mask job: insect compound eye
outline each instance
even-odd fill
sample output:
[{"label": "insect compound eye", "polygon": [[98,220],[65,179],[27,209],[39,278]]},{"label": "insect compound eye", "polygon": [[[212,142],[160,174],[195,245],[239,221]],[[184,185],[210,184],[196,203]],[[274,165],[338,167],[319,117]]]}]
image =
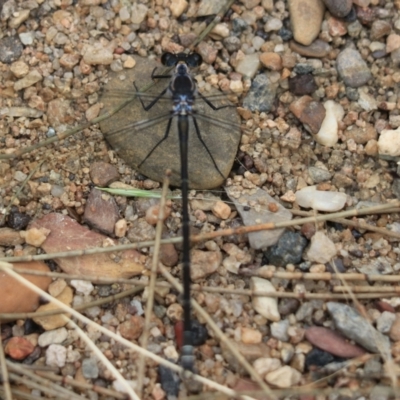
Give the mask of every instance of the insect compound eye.
[{"label": "insect compound eye", "polygon": [[168,53],[164,53],[161,58],[161,61],[164,66],[171,67],[176,65],[178,61],[178,60],[177,56],[171,53],[167,52]]},{"label": "insect compound eye", "polygon": [[199,66],[202,62],[202,56],[197,53],[190,53],[187,57],[186,62],[189,67],[195,67]]}]

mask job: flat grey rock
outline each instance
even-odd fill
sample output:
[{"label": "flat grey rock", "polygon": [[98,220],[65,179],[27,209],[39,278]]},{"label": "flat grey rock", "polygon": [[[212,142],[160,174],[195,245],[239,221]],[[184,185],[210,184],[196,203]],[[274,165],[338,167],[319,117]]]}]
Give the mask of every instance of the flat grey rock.
[{"label": "flat grey rock", "polygon": [[[181,186],[180,171],[180,156],[177,123],[177,117],[172,120],[170,132],[167,139],[143,162],[148,154],[160,141],[164,137],[172,104],[171,99],[163,97],[147,113],[137,98],[118,112],[99,125],[106,139],[124,161],[144,175],[156,181],[162,181],[166,168],[172,171],[171,182],[173,186]],[[196,118],[203,139],[206,144],[223,176],[216,169],[207,151],[198,138],[191,117],[189,125],[189,184],[191,188],[200,189],[208,189],[220,186],[228,175],[232,167],[235,158],[241,135],[238,115],[235,107],[228,107],[217,111],[213,110],[197,96],[195,104],[196,113],[206,115],[205,119]],[[116,73],[110,73],[110,79],[106,86],[101,101],[104,105],[103,112],[109,111],[131,96],[135,96],[134,81],[140,90],[144,92],[146,86],[152,83],[151,73],[155,67],[159,68],[156,73],[161,74],[165,67],[153,60],[136,57],[136,66],[132,69]],[[169,84],[170,79],[159,79],[155,85],[145,92],[147,97],[142,99],[146,105]],[[226,98],[211,99],[214,105],[230,104]],[[164,115],[164,119],[158,123],[146,123],[152,119]],[[223,94],[214,89],[210,94]],[[218,119],[219,122],[213,121],[212,118]],[[123,81],[120,76],[126,76]],[[144,122],[138,125],[140,121]]]},{"label": "flat grey rock", "polygon": [[[234,204],[240,215],[245,226],[267,223],[274,223],[291,220],[292,218],[292,214],[282,206],[265,191],[261,189],[257,189],[254,193],[251,194],[244,192],[239,199],[233,196],[234,191],[234,187],[226,187],[225,189],[229,197]],[[283,227],[282,229],[268,230],[248,233],[250,247],[254,249],[258,249],[271,246],[277,243],[279,239],[285,230]],[[277,204],[277,211],[275,212],[270,211],[268,205],[272,203]],[[249,204],[255,204],[261,207],[248,207]]]},{"label": "flat grey rock", "polygon": [[327,308],[333,319],[336,327],[343,335],[357,343],[369,351],[373,353],[383,354],[386,358],[390,353],[390,343],[389,338],[378,331],[364,318],[359,313],[349,306],[347,305],[335,302],[327,302]]}]

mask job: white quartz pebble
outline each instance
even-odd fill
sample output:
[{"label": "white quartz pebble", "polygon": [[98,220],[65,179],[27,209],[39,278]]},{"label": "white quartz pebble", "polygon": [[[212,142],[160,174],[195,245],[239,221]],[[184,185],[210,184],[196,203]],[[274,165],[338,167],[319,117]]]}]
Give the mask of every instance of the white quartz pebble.
[{"label": "white quartz pebble", "polygon": [[298,205],[304,208],[311,208],[318,211],[335,212],[342,209],[345,204],[347,199],[347,195],[341,192],[321,191],[317,190],[315,186],[310,186],[302,189],[296,192],[296,201]]},{"label": "white quartz pebble", "polygon": [[[252,304],[254,308],[258,313],[266,318],[271,321],[277,322],[281,318],[279,313],[278,308],[277,298],[270,297],[264,296],[253,296],[252,300]],[[272,284],[268,280],[257,277],[252,277],[250,281],[250,286],[253,291],[270,292],[275,292],[276,290]]]},{"label": "white quartz pebble", "polygon": [[394,157],[400,155],[400,127],[395,130],[382,130],[378,142],[378,148],[379,154],[392,156]]},{"label": "white quartz pebble", "polygon": [[332,147],[337,143],[338,139],[338,122],[342,120],[344,113],[343,107],[339,104],[331,100],[327,100],[324,104],[326,110],[326,114],[319,131],[315,137],[316,141],[323,146]]}]

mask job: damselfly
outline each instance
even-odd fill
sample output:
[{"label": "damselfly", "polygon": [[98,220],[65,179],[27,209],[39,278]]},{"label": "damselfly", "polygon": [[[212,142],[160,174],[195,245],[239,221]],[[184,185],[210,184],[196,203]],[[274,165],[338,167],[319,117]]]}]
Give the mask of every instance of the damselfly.
[{"label": "damselfly", "polygon": [[[126,148],[135,149],[142,146],[131,144],[139,140],[146,141],[147,155],[133,154],[133,163],[140,170],[149,171],[157,176],[160,172],[150,165],[150,169],[144,169],[144,165],[156,163],[158,170],[160,162],[172,169],[174,182],[179,181],[182,191],[183,269],[183,287],[184,329],[181,365],[186,369],[192,369],[194,361],[193,352],[193,341],[191,329],[190,288],[190,258],[188,198],[188,192],[190,181],[194,187],[202,186],[215,187],[214,180],[208,182],[200,165],[207,163],[217,172],[217,182],[224,180],[232,165],[233,159],[224,164],[223,172],[219,167],[218,163],[214,156],[215,141],[221,140],[213,131],[215,127],[231,132],[229,146],[237,148],[240,134],[236,116],[232,111],[232,104],[226,101],[217,105],[197,91],[194,78],[190,75],[189,67],[198,67],[202,61],[201,56],[196,53],[184,54],[164,53],[161,59],[164,66],[176,68],[172,74],[157,75],[153,69],[152,79],[170,79],[170,83],[155,96],[139,92],[135,93],[144,111],[149,112],[148,118],[115,129],[112,119],[102,126],[108,140],[126,160]],[[230,149],[223,149],[224,143],[219,146],[219,160],[221,153],[228,154]],[[190,151],[189,142],[197,141],[196,151]],[[229,109],[222,117],[218,115],[219,111]],[[202,110],[197,109],[197,100],[202,103]],[[172,104],[172,109],[167,109],[166,100]],[[171,165],[162,157],[174,160]],[[178,164],[180,170],[177,178],[177,168]],[[231,119],[225,119],[228,113]],[[221,93],[216,99],[221,100]],[[166,144],[167,149],[161,149]],[[179,152],[176,150],[179,143]],[[115,121],[119,118],[117,113]]]}]

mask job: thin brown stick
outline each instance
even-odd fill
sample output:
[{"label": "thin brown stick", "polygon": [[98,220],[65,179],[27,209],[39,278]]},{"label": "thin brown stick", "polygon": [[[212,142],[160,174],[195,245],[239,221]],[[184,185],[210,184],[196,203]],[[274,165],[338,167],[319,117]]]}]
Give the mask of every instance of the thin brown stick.
[{"label": "thin brown stick", "polygon": [[11,389],[10,385],[8,372],[6,364],[5,356],[3,348],[2,340],[1,335],[1,323],[0,326],[0,358],[1,376],[3,385],[4,393],[4,399],[7,400],[12,400]]},{"label": "thin brown stick", "polygon": [[[26,376],[30,382],[34,382],[39,385],[47,388],[55,392],[59,391],[61,395],[67,399],[82,399],[82,397],[75,394],[69,390],[53,383],[49,380],[47,378],[41,377],[32,372],[21,364],[14,363],[7,360],[6,364],[11,371],[18,373],[24,376],[20,378],[26,380]],[[13,376],[18,376],[17,374]]]},{"label": "thin brown stick", "polygon": [[[396,286],[350,286],[351,291],[355,293],[373,293],[377,294],[394,293],[400,293],[400,287]],[[346,290],[346,286],[334,286],[333,289],[334,292],[342,292]]]},{"label": "thin brown stick", "polygon": [[[318,273],[302,272],[298,271],[294,272],[276,271],[267,270],[263,268],[255,269],[248,269],[244,268],[240,270],[240,274],[248,276],[257,276],[269,279],[276,278],[294,280],[323,280],[330,281],[339,279],[340,280],[352,281],[391,282],[395,283],[400,282],[400,275],[386,275],[358,273],[337,273],[324,272]],[[94,279],[91,276],[77,275],[53,272],[34,271],[16,266],[14,266],[14,270],[21,274],[40,276],[47,276],[55,278],[60,278],[70,280],[76,279],[89,280],[93,283],[102,284],[110,284],[115,283],[128,284],[138,286],[147,286],[147,283],[137,279],[113,278],[102,278]],[[157,282],[155,286],[170,287],[171,285],[166,282]],[[117,300],[119,296],[123,296],[122,293],[107,297],[101,300],[112,299],[106,301],[111,301],[114,296]],[[83,305],[78,307],[84,307]]]},{"label": "thin brown stick", "polygon": [[[91,349],[93,353],[101,362],[112,374],[114,378],[118,381],[132,400],[140,400],[136,393],[133,389],[117,369],[100,350],[95,344],[89,337],[88,335],[84,333],[82,329],[72,320],[68,316],[63,315],[62,317],[69,323],[78,334],[82,341]],[[89,325],[96,326],[91,320]]]},{"label": "thin brown stick", "polygon": [[29,379],[24,378],[14,373],[10,373],[9,376],[12,381],[26,386],[29,388],[38,390],[50,396],[54,396],[58,399],[73,400],[82,400],[83,398],[71,392],[68,394],[63,393],[58,386],[55,388],[48,387],[49,385],[45,385],[37,383]]},{"label": "thin brown stick", "polygon": [[[389,203],[360,210],[350,210],[341,212],[298,219],[276,223],[269,223],[221,230],[202,234],[190,237],[192,242],[196,242],[205,241],[219,237],[234,235],[238,235],[265,230],[271,230],[290,227],[307,223],[312,223],[330,220],[338,218],[369,214],[391,210],[393,206],[400,205],[399,200]],[[6,257],[0,258],[0,261],[9,262],[22,262],[46,260],[54,258],[72,257],[81,256],[92,254],[112,252],[154,246],[154,241],[148,241],[122,245],[100,248],[53,253],[46,254],[35,256]],[[164,239],[160,241],[161,244],[170,243],[180,243],[182,240],[181,236],[176,238]],[[387,233],[390,237],[394,232],[387,231]],[[395,233],[395,237],[400,234]]]},{"label": "thin brown stick", "polygon": [[[100,306],[108,303],[114,301],[136,294],[142,290],[144,285],[139,285],[139,286],[123,292],[87,303],[76,306],[73,310],[79,311],[96,306]],[[0,320],[7,321],[19,319],[23,319],[40,317],[60,314],[64,312],[62,309],[54,309],[48,311],[25,313],[0,313]]]},{"label": "thin brown stick", "polygon": [[98,393],[102,395],[111,397],[117,399],[123,400],[128,399],[126,395],[116,391],[98,386],[99,385],[94,385],[77,381],[67,376],[65,377],[60,376],[53,373],[46,372],[40,371],[36,371],[36,374],[41,376],[47,379],[64,384],[68,384],[69,385],[77,388],[80,390],[90,390]]},{"label": "thin brown stick", "polygon": [[[363,221],[353,219],[351,220],[346,219],[342,218],[336,218],[329,221],[340,223],[340,224],[353,227],[359,230],[365,230],[380,233],[381,235],[395,238],[400,239],[400,233],[388,230],[388,229],[375,226],[367,223]],[[298,210],[290,210],[293,215],[300,216],[311,216],[311,213],[309,212]],[[383,212],[387,213],[396,213],[400,212],[400,209],[396,208]]]},{"label": "thin brown stick", "polygon": [[[160,243],[162,235],[164,219],[164,208],[166,204],[166,200],[169,184],[169,178],[172,171],[166,171],[166,172],[163,184],[162,195],[160,201],[158,217],[156,228],[155,243],[153,254],[148,293],[145,314],[145,321],[141,344],[143,348],[147,348],[150,331],[151,318],[153,313],[155,284],[157,275],[157,269],[159,261]],[[143,383],[146,364],[146,360],[144,356],[140,355],[139,359],[137,392],[142,394]]]},{"label": "thin brown stick", "polygon": [[[11,264],[0,262],[0,270],[5,272],[10,275],[19,282],[23,284],[36,293],[42,296],[47,300],[53,303],[83,323],[97,328],[97,330],[112,338],[118,342],[135,351],[140,354],[145,354],[156,362],[165,366],[178,373],[183,373],[183,369],[179,366],[166,360],[127,340],[89,319],[48,294],[23,277],[17,274],[13,269]],[[199,375],[189,373],[191,377],[201,383],[230,396],[237,397],[238,395],[235,391]]]},{"label": "thin brown stick", "polygon": [[[349,298],[347,294],[339,293],[312,293],[306,292],[302,293],[282,292],[254,291],[250,289],[227,289],[215,287],[193,287],[192,290],[197,292],[240,295],[244,295],[254,297],[262,297],[263,296],[275,298],[293,298],[301,300],[310,300],[314,299],[329,300],[348,300]],[[42,312],[22,313],[0,313],[0,320],[8,321],[12,320],[32,318],[61,314],[65,312],[63,309],[56,309]],[[381,292],[379,291],[375,293],[364,293],[354,294],[357,299],[361,300],[398,297],[398,291],[387,291]],[[74,308],[75,311],[80,311],[84,308],[88,308],[93,307],[99,300]],[[169,285],[156,283],[156,287],[172,287]],[[124,297],[126,297],[128,291],[124,292]]]},{"label": "thin brown stick", "polygon": [[395,283],[400,282],[400,275],[385,275],[357,273],[336,273],[324,272],[318,273],[296,272],[271,271],[263,268],[254,270],[246,269],[241,270],[242,275],[257,276],[267,279],[277,278],[295,280],[321,280],[330,281],[334,280],[355,281],[370,281],[391,282]]}]

